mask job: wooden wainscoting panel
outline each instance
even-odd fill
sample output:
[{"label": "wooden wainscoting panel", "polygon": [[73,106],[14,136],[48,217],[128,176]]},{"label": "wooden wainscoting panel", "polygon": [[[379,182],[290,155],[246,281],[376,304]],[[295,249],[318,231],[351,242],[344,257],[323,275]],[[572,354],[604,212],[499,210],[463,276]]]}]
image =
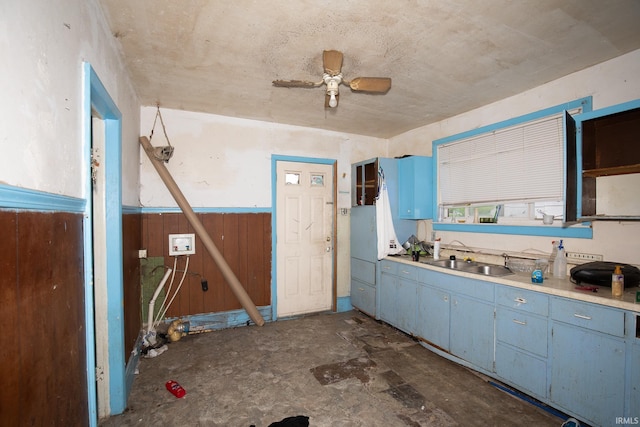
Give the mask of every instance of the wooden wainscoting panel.
[{"label": "wooden wainscoting panel", "polygon": [[17,272],[19,292],[18,311],[20,315],[20,338],[16,344],[20,346],[20,387],[17,393],[20,401],[20,416],[26,422],[38,424],[73,425],[85,425],[88,418],[84,308],[83,240],[82,228],[83,220],[82,214],[58,213],[20,212],[17,218]]},{"label": "wooden wainscoting panel", "polygon": [[2,414],[2,423],[11,426],[19,425],[20,405],[21,400],[20,391],[22,387],[21,374],[21,340],[27,337],[23,328],[19,311],[19,289],[17,277],[17,212],[0,211],[0,228],[4,243],[0,247],[0,315],[0,323],[4,329],[0,337],[0,364],[3,368],[2,385],[0,389],[0,414]]},{"label": "wooden wainscoting panel", "polygon": [[[230,213],[199,213],[198,217],[212,240],[257,306],[270,305],[271,261],[271,214],[259,213],[240,214]],[[222,275],[218,267],[198,237],[196,235],[196,254],[190,257],[189,271],[180,291],[167,312],[166,317],[175,317],[194,314],[211,313],[240,309],[240,304]],[[164,256],[166,266],[173,268],[174,258],[168,255],[168,233],[195,233],[183,213],[170,213],[168,214],[144,214],[142,231],[143,239],[142,245],[147,248],[149,256]],[[185,263],[185,258],[180,256],[173,288],[179,283]],[[204,277],[208,283],[208,291],[202,292],[201,281]]]},{"label": "wooden wainscoting panel", "polygon": [[[207,279],[208,283],[208,291],[204,293],[204,299],[203,303],[205,312],[217,312],[224,311],[226,307],[225,302],[225,292],[230,291],[220,270],[208,252],[204,248],[202,272],[203,277]],[[200,214],[199,217],[204,226],[208,231],[210,237],[220,252],[223,248],[223,219],[224,215],[204,214]]]},{"label": "wooden wainscoting panel", "polygon": [[128,360],[132,350],[134,349],[139,333],[142,328],[141,303],[141,290],[140,271],[139,250],[142,249],[142,225],[141,214],[140,213],[122,215],[123,239],[123,288],[124,310],[124,327],[125,341],[124,346],[125,356],[124,360]]}]

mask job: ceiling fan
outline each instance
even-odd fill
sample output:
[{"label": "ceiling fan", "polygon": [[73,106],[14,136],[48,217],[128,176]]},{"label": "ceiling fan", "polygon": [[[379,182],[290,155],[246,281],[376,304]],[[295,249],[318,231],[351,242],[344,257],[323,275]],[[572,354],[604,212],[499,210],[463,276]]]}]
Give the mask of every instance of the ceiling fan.
[{"label": "ceiling fan", "polygon": [[272,82],[274,86],[278,87],[297,88],[312,88],[326,85],[325,108],[332,108],[338,105],[339,92],[338,88],[341,83],[349,86],[354,91],[373,93],[385,93],[391,88],[391,78],[383,77],[357,77],[348,82],[344,80],[341,70],[343,58],[342,52],[334,50],[325,50],[323,53],[323,60],[324,72],[322,80],[318,82],[313,82],[298,80],[276,80]]}]

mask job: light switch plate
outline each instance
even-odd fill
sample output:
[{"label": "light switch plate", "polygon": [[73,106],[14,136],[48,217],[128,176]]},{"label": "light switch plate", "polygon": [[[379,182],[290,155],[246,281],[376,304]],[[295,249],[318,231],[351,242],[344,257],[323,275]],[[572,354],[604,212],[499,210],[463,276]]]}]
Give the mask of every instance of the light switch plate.
[{"label": "light switch plate", "polygon": [[195,234],[191,233],[192,234],[169,234],[169,256],[190,255],[195,254]]}]

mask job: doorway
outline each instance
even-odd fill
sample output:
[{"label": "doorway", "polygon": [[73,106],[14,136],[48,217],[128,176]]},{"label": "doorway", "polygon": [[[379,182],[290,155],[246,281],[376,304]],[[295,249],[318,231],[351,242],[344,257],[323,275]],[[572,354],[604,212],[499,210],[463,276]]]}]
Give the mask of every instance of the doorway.
[{"label": "doorway", "polygon": [[[84,63],[84,99],[83,136],[85,143],[85,195],[86,199],[84,233],[86,351],[89,424],[95,426],[99,417],[121,413],[125,410],[127,394],[125,376],[126,360],[124,346],[123,273],[121,175],[121,113],[89,63]],[[95,191],[92,176],[92,148],[96,148],[96,162],[100,164],[98,175],[102,181]]]},{"label": "doorway", "polygon": [[275,163],[274,205],[275,209],[274,218],[275,260],[273,266],[276,286],[273,294],[274,318],[279,318],[335,309],[336,294],[335,263],[335,252],[334,248],[336,211],[335,206],[335,161],[308,159],[276,158]]}]

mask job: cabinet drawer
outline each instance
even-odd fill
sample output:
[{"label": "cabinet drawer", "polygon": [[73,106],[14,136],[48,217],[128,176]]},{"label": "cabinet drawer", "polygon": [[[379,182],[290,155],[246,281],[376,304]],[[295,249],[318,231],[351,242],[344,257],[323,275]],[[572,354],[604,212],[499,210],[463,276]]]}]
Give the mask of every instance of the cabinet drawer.
[{"label": "cabinet drawer", "polygon": [[400,263],[386,260],[382,260],[381,262],[380,260],[380,269],[381,273],[389,273],[387,274],[397,275]]},{"label": "cabinet drawer", "polygon": [[351,305],[374,317],[376,316],[376,291],[375,287],[359,281],[357,280],[352,280],[351,285]]},{"label": "cabinet drawer", "polygon": [[496,300],[498,304],[517,310],[538,314],[544,316],[548,316],[548,308],[549,304],[547,295],[535,292],[507,286],[498,286],[496,293]]},{"label": "cabinet drawer", "polygon": [[376,264],[371,262],[366,261],[355,258],[351,258],[351,277],[360,281],[374,285],[376,281],[376,273],[375,268]]},{"label": "cabinet drawer", "polygon": [[536,397],[546,398],[547,382],[547,366],[545,361],[503,345],[498,343],[496,347],[496,374],[500,377],[508,381],[518,388],[526,390],[530,392]]},{"label": "cabinet drawer", "polygon": [[548,323],[546,318],[542,318],[531,314],[498,306],[496,313],[496,340],[512,345],[521,349],[538,355],[542,357],[547,357],[548,347],[547,341],[548,329]]},{"label": "cabinet drawer", "polygon": [[606,307],[594,304],[559,298],[554,298],[552,301],[551,311],[553,320],[563,322],[584,328],[609,334],[616,336],[623,337],[625,332],[624,327],[624,312],[618,309]]},{"label": "cabinet drawer", "polygon": [[402,278],[410,280],[416,280],[417,274],[417,267],[412,266],[404,264],[399,264],[397,268],[397,275],[401,277]]}]

